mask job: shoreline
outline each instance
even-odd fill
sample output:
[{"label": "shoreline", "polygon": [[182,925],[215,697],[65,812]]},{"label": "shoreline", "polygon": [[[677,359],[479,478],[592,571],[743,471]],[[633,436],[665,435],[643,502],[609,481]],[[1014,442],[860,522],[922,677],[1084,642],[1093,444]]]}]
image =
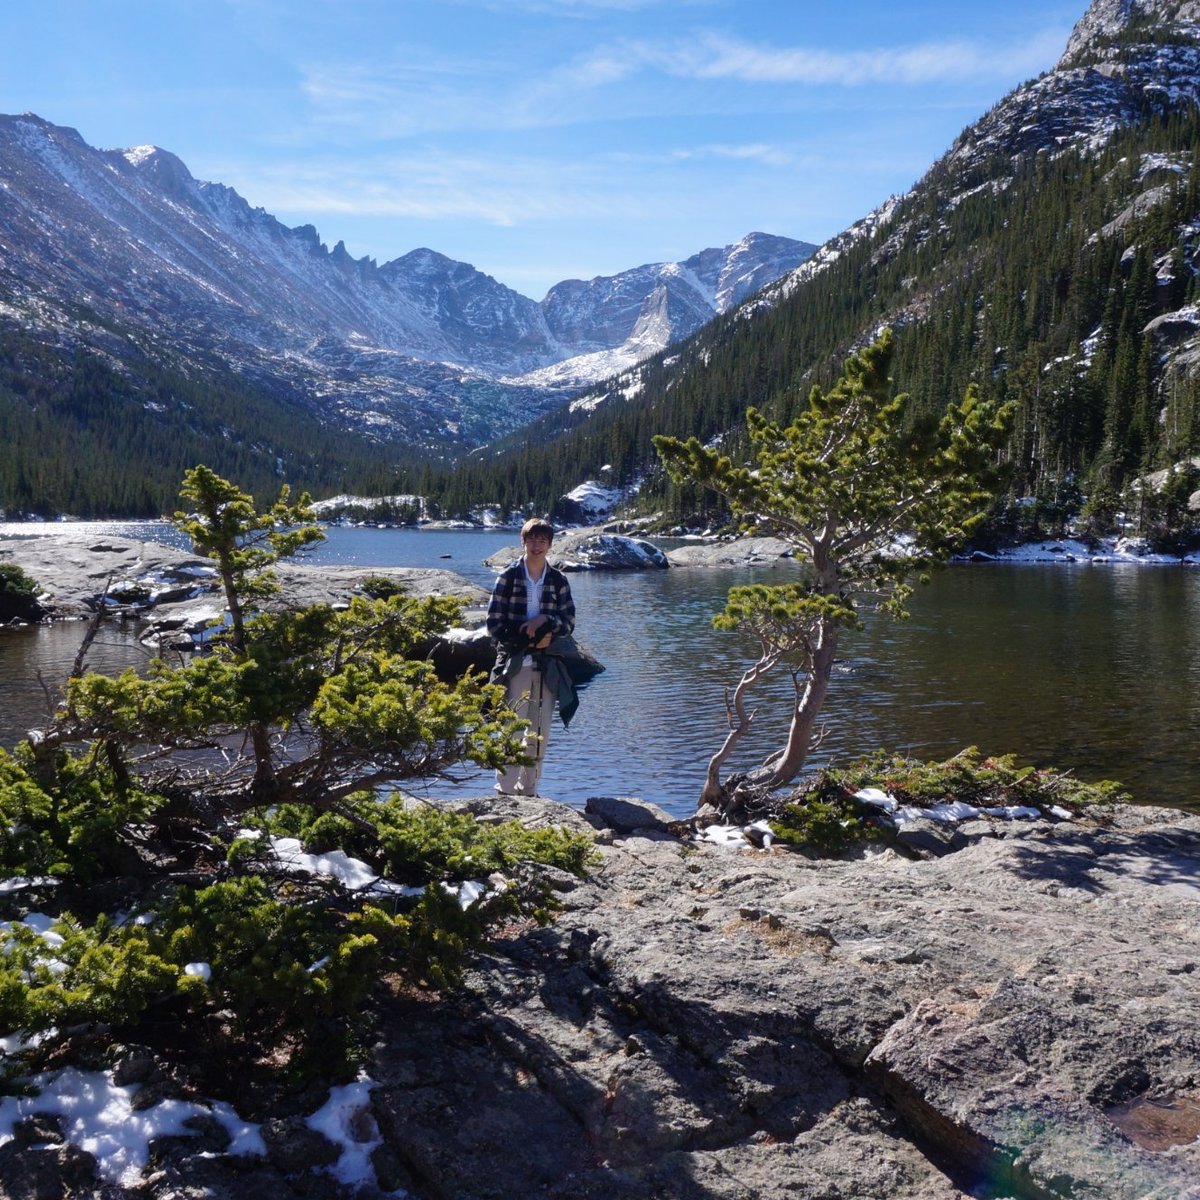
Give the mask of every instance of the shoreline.
[{"label": "shoreline", "polygon": [[[128,615],[145,615],[165,607],[175,612],[214,595],[212,562],[170,543],[171,525],[163,521],[82,522],[50,521],[27,523],[0,523],[0,562],[19,566],[39,584],[49,620],[85,618],[95,610],[95,598],[115,583],[142,590],[151,601],[119,606]],[[385,575],[404,582],[416,594],[462,594],[473,606],[487,599],[481,588],[458,573],[436,566],[382,566],[324,565],[302,559],[282,562],[274,567],[290,604],[346,601],[366,575]],[[1144,541],[1113,536],[1091,545],[1076,539],[1045,539],[991,552],[975,551],[950,558],[948,566],[1200,567],[1200,550],[1179,557],[1152,553]],[[667,561],[654,564],[675,569],[722,569],[791,560],[790,548],[780,539],[744,536],[732,539],[694,536],[685,545],[665,551]],[[395,528],[432,534],[454,532],[443,525],[439,528],[415,526]],[[604,530],[595,526],[564,529],[564,538]],[[503,526],[480,526],[475,532],[508,532]]]}]

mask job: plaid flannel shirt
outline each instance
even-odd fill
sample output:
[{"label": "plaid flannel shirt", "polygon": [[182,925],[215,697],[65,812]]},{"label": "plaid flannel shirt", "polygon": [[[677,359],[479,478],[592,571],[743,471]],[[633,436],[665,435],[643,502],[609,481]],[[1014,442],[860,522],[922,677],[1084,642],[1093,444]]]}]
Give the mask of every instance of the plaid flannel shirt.
[{"label": "plaid flannel shirt", "polygon": [[[488,608],[486,622],[488,633],[499,643],[523,641],[519,628],[527,619],[527,601],[523,560],[517,560],[499,575],[494,586]],[[541,596],[541,613],[550,619],[544,629],[556,636],[571,635],[575,624],[575,608],[569,584],[563,573],[547,564]]]}]

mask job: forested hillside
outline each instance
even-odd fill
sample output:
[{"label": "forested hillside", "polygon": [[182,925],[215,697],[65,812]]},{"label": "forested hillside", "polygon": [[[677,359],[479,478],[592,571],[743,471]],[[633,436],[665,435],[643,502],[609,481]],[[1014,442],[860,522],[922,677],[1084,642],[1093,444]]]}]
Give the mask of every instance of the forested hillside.
[{"label": "forested hillside", "polygon": [[644,480],[639,502],[678,517],[693,511],[700,498],[673,488],[656,466],[649,438],[656,432],[709,439],[723,435],[736,453],[744,408],[753,404],[786,418],[814,383],[829,383],[847,352],[890,324],[897,333],[896,385],[914,395],[916,413],[939,411],[974,379],[986,394],[1018,401],[1019,416],[1009,450],[1012,497],[1038,497],[1046,512],[1087,495],[1098,519],[1110,514],[1137,476],[1200,452],[1200,389],[1190,353],[1171,356],[1172,345],[1196,335],[1196,241],[1200,228],[1200,115],[1191,106],[1167,116],[1152,116],[1119,134],[1100,153],[1084,147],[1059,153],[976,158],[966,171],[951,158],[938,165],[878,228],[772,306],[731,314],[608,388],[593,410],[581,406],[547,417],[495,454],[432,481],[435,497],[449,510],[465,509],[482,497],[546,507],[585,477],[628,485]]},{"label": "forested hillside", "polygon": [[147,360],[136,378],[119,372],[95,354],[80,350],[68,356],[27,334],[4,330],[0,340],[0,514],[146,517],[172,512],[177,507],[179,478],[200,461],[236,479],[264,500],[274,496],[282,482],[320,494],[353,488],[376,490],[384,462],[379,447],[349,433],[332,430],[285,403],[282,398],[217,368],[201,379]]},{"label": "forested hillside", "polygon": [[[145,515],[169,509],[181,472],[201,460],[265,498],[283,480],[315,494],[420,495],[437,515],[464,516],[482,509],[553,511],[563,496],[588,478],[629,489],[630,503],[672,522],[702,516],[713,499],[671,484],[656,463],[652,435],[697,436],[740,454],[747,407],[787,419],[814,385],[830,385],[847,356],[889,327],[895,331],[895,386],[913,395],[913,420],[941,411],[975,381],[986,398],[1015,401],[1019,416],[1007,449],[1007,507],[992,525],[1000,536],[1056,531],[1068,517],[1096,531],[1119,525],[1164,541],[1187,534],[1200,504],[1200,284],[1200,9],[1189,0],[1093,0],[1056,68],[1016,89],[967,129],[908,194],[892,199],[819,249],[811,259],[677,344],[558,408],[523,408],[545,415],[490,447],[464,450],[514,423],[496,418],[512,379],[470,379],[450,409],[438,402],[438,378],[427,378],[385,422],[364,398],[385,366],[379,355],[322,346],[337,360],[338,382],[313,382],[311,362],[288,351],[271,361],[235,356],[226,343],[240,323],[226,314],[208,321],[202,369],[181,349],[196,320],[134,332],[90,297],[69,289],[70,324],[89,331],[82,343],[4,303],[15,284],[0,268],[0,433],[10,451],[0,461],[0,507],[81,515]],[[1157,492],[1138,480],[1177,465],[1183,467]],[[42,122],[66,146],[93,153]]]}]

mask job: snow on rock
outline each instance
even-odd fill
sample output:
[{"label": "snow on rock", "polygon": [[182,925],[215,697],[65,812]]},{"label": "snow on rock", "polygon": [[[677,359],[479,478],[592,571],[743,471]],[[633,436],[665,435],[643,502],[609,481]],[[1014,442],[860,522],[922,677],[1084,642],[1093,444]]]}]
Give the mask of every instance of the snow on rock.
[{"label": "snow on rock", "polygon": [[[1007,820],[1033,820],[1042,817],[1042,812],[1033,806],[1000,806],[978,807],[960,801],[946,802],[929,806],[902,805],[893,797],[879,788],[864,788],[855,793],[855,798],[877,809],[898,829],[915,820],[925,819],[947,824],[952,824],[984,816]],[[1069,813],[1057,808],[1054,813],[1064,819],[1069,818]]]},{"label": "snow on rock", "polygon": [[563,498],[571,515],[571,520],[589,524],[609,515],[623,499],[624,493],[621,488],[589,480],[573,489]]},{"label": "snow on rock", "polygon": [[974,551],[969,557],[974,561],[990,561],[1010,563],[1123,563],[1149,565],[1174,565],[1195,560],[1195,555],[1181,556],[1153,552],[1145,539],[1121,536],[1100,539],[1091,544],[1075,539],[1051,539],[997,550],[993,552]]},{"label": "snow on rock", "polygon": [[636,570],[667,568],[668,564],[665,552],[648,540],[626,536],[590,532],[568,545],[553,552],[554,564],[562,571],[575,571],[601,569]]},{"label": "snow on rock", "polygon": [[[398,884],[382,878],[370,865],[337,849],[316,855],[305,852],[299,839],[273,836],[266,841],[277,863],[285,870],[333,878],[349,891],[364,891],[374,894],[413,898],[424,894],[424,887]],[[485,881],[467,881],[460,884],[441,883],[443,890],[457,898],[463,909],[507,887],[509,882],[501,875],[495,873]],[[244,830],[243,837],[258,837],[256,830]]]},{"label": "snow on rock", "polygon": [[371,1108],[370,1092],[374,1084],[367,1076],[361,1074],[358,1080],[350,1084],[332,1088],[325,1104],[307,1118],[307,1126],[340,1148],[340,1158],[328,1170],[342,1183],[351,1187],[372,1186],[377,1182],[370,1155],[384,1143]]},{"label": "snow on rock", "polygon": [[[138,1103],[138,1086],[117,1086],[110,1072],[87,1072],[72,1068],[48,1072],[28,1080],[29,1094],[0,1098],[0,1147],[14,1141],[16,1125],[38,1113],[62,1117],[65,1141],[94,1157],[102,1181],[129,1189],[144,1185],[151,1143],[157,1138],[195,1136],[196,1130],[188,1123],[202,1117],[220,1123],[231,1140],[224,1154],[233,1157],[267,1157],[269,1152],[258,1125],[242,1120],[230,1104],[165,1099],[147,1108]],[[349,1188],[374,1189],[378,1186],[371,1156],[383,1143],[372,1112],[370,1094],[375,1083],[363,1074],[356,1082],[331,1089],[324,1104],[306,1118],[305,1125],[331,1142],[338,1152],[335,1160],[322,1169]]]},{"label": "snow on rock", "polygon": [[130,1188],[140,1184],[149,1159],[149,1142],[158,1137],[194,1134],[187,1121],[200,1116],[216,1118],[232,1138],[227,1154],[239,1156],[265,1153],[265,1146],[256,1126],[242,1122],[229,1104],[207,1105],[168,1098],[148,1108],[135,1108],[136,1086],[116,1086],[108,1072],[86,1072],[69,1068],[57,1073],[48,1073],[32,1078],[30,1094],[0,1098],[0,1146],[14,1140],[14,1125],[36,1114],[54,1114],[63,1118],[65,1140],[94,1157],[102,1180]]},{"label": "snow on rock", "polygon": [[349,494],[340,494],[323,500],[314,502],[311,507],[318,517],[364,514],[386,507],[397,508],[410,507],[424,512],[424,497],[411,494],[397,494],[371,497]]}]

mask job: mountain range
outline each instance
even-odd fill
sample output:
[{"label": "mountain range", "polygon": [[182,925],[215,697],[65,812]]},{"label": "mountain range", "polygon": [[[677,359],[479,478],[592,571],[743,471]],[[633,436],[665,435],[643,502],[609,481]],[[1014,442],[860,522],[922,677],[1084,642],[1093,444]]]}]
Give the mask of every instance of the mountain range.
[{"label": "mountain range", "polygon": [[1168,476],[1161,503],[1137,482],[1200,457],[1200,0],[1093,0],[1052,70],[1012,91],[966,130],[906,195],[895,196],[819,248],[755,233],[735,245],[597,280],[561,282],[538,304],[428,249],[380,266],[324,246],[314,228],[289,229],[221,185],[200,182],[164,150],[93,151],[75,133],[29,116],[0,120],[0,438],[11,450],[0,462],[0,505],[86,512],[158,512],[184,468],[200,460],[262,492],[286,479],[319,493],[421,494],[449,516],[488,504],[545,511],[585,479],[638,492],[638,504],[682,516],[705,501],[668,485],[656,468],[653,433],[720,439],[738,454],[750,404],[787,419],[812,385],[831,382],[845,357],[889,326],[895,331],[897,384],[913,395],[915,412],[934,415],[971,383],[1019,407],[1009,455],[1012,521],[1034,526],[1075,516],[1161,532],[1181,523],[1164,509],[1197,489],[1188,471]]},{"label": "mountain range", "polygon": [[756,232],[734,245],[701,251],[683,262],[646,265],[605,278],[559,282],[539,303],[436,251],[420,248],[384,264],[350,256],[340,241],[330,251],[312,225],[289,228],[227,187],[195,179],[176,155],[152,146],[121,150],[94,150],[76,132],[28,114],[0,118],[0,320],[75,351],[95,352],[127,373],[160,346],[189,375],[220,365],[301,406],[328,425],[434,452],[478,445],[561,403],[564,396],[685,336],[809,257],[815,245]]},{"label": "mountain range", "polygon": [[[988,395],[1017,402],[1018,417],[1009,450],[1011,521],[1028,534],[1077,514],[1087,521],[1156,533],[1188,522],[1169,506],[1200,499],[1193,461],[1200,455],[1200,7],[1195,0],[1096,0],[1079,20],[1056,67],[1012,92],[963,132],[908,193],[891,199],[824,245],[803,264],[675,346],[588,390],[507,442],[505,450],[437,482],[433,494],[452,511],[476,495],[511,495],[505,477],[517,474],[539,503],[552,504],[585,477],[638,489],[638,502],[683,517],[705,502],[701,494],[672,488],[657,469],[650,438],[655,432],[722,440],[734,454],[745,452],[743,413],[751,404],[787,420],[813,384],[829,384],[847,355],[891,326],[896,336],[896,384],[912,395],[915,412],[936,414],[974,382]],[[1180,463],[1165,496],[1152,496],[1138,481]]]}]

